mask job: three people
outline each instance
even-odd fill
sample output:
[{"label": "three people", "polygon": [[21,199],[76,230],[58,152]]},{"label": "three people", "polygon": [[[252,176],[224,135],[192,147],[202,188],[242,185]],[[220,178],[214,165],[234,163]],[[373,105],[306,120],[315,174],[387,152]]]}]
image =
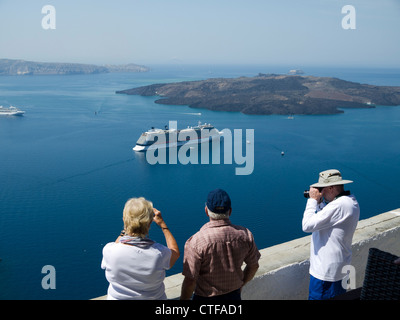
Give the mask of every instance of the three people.
[{"label": "three people", "polygon": [[[251,232],[245,227],[233,225],[230,220],[232,210],[230,196],[223,189],[215,189],[208,194],[205,210],[209,220],[200,230],[186,241],[184,250],[183,271],[184,279],[181,291],[181,299],[206,300],[241,300],[241,288],[253,278],[259,267],[258,262],[260,255]],[[103,250],[102,268],[106,270],[106,277],[110,284],[108,290],[108,299],[166,299],[164,284],[165,271],[172,267],[180,255],[177,243],[158,210],[153,208],[152,203],[142,198],[132,198],[126,203],[123,214],[124,232],[114,243],[107,244]],[[344,185],[354,181],[343,180],[339,170],[328,170],[320,173],[318,182],[310,186],[309,196],[304,213],[302,223],[303,232],[312,232],[310,254],[310,276],[309,299],[327,299],[346,292],[343,286],[343,267],[351,263],[351,248],[352,240],[361,212],[355,196],[344,190]],[[160,227],[164,234],[167,243],[166,247],[147,238],[150,226],[153,221]],[[247,265],[242,271],[243,264]]]}]

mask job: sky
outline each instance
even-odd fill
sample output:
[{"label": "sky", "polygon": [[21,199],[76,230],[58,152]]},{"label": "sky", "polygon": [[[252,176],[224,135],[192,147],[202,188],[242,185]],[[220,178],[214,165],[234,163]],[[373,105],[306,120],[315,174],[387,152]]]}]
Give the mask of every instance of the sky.
[{"label": "sky", "polygon": [[[117,64],[134,63],[147,65],[156,64],[249,64],[311,66],[378,67],[400,68],[400,0],[213,0],[28,0],[0,0],[0,58],[19,59],[48,62],[66,62],[104,64]],[[41,10],[45,5],[52,5],[55,10],[55,29],[43,29],[42,20],[48,15]],[[355,16],[350,17],[348,11],[342,12],[342,8],[348,4],[354,7]],[[355,29],[343,28],[342,21],[355,23]]]}]

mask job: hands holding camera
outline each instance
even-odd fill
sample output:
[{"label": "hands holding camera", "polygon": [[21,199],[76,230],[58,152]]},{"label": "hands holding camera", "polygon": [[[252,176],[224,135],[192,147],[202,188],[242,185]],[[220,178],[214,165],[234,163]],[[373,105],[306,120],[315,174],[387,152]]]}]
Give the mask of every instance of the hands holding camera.
[{"label": "hands holding camera", "polygon": [[319,188],[310,187],[309,193],[309,197],[318,201],[319,203],[322,198],[322,190],[323,189]]},{"label": "hands holding camera", "polygon": [[310,187],[310,190],[308,190],[304,191],[304,197],[306,198],[310,198],[314,199],[318,201],[318,204],[321,201],[322,197],[322,192],[323,188],[318,188]]}]

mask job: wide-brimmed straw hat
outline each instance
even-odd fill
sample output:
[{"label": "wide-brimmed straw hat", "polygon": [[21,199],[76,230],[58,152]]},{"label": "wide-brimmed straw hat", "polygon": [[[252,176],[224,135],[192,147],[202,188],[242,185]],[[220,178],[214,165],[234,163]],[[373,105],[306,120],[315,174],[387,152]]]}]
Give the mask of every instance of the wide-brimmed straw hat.
[{"label": "wide-brimmed straw hat", "polygon": [[319,173],[319,178],[318,182],[310,186],[315,188],[322,187],[326,187],[336,185],[342,185],[354,182],[350,180],[343,180],[340,171],[339,171],[335,169],[331,169]]}]

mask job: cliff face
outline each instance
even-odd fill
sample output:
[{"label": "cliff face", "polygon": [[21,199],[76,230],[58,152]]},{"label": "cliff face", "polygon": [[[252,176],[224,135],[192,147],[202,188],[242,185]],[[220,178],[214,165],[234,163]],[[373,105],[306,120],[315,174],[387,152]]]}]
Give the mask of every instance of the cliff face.
[{"label": "cliff face", "polygon": [[61,75],[84,74],[91,74],[115,72],[145,72],[149,70],[147,67],[133,64],[123,65],[112,65],[100,66],[88,64],[64,63],[54,63],[36,62],[20,60],[0,59],[0,75]]},{"label": "cliff face", "polygon": [[156,103],[174,105],[188,105],[194,108],[203,108],[220,111],[236,111],[248,114],[331,114],[343,112],[337,108],[372,108],[374,104],[385,105],[400,105],[400,87],[393,87],[375,86],[346,81],[335,78],[289,75],[275,75],[259,74],[259,76],[250,78],[244,77],[232,79],[226,79],[222,78],[166,84],[157,84],[115,92],[118,93],[149,96],[162,96]]}]

